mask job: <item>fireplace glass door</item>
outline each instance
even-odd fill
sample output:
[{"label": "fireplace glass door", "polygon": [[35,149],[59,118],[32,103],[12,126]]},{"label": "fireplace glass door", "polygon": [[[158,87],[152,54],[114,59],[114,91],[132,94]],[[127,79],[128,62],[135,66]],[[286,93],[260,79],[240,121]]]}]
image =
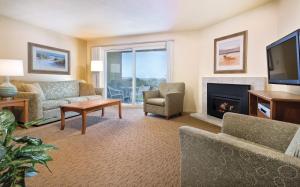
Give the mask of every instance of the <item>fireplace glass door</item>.
[{"label": "fireplace glass door", "polygon": [[239,113],[240,113],[240,99],[236,98],[231,98],[219,96],[213,96],[212,100],[213,104],[213,110],[217,116],[218,115],[219,117],[223,117],[224,113],[228,112]]}]

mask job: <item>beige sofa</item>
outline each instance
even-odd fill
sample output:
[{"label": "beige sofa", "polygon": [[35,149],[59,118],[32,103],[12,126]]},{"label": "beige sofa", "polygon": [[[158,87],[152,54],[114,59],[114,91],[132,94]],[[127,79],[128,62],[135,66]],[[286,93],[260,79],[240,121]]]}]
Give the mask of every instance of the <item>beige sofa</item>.
[{"label": "beige sofa", "polygon": [[159,86],[159,90],[149,91],[147,91],[143,92],[144,102],[144,111],[146,116],[149,112],[150,113],[156,114],[164,116],[168,119],[172,116],[178,114],[182,114],[183,110],[183,104],[185,92],[185,84],[183,83],[161,83]]},{"label": "beige sofa", "polygon": [[291,142],[299,127],[299,125],[248,116],[230,113],[225,113],[223,121],[222,133],[215,134],[202,130],[186,126],[180,128],[181,158],[181,186],[274,186],[300,186],[300,159],[289,155],[285,153]]},{"label": "beige sofa", "polygon": [[[44,82],[30,82],[16,81],[12,81],[13,84],[15,84],[18,90],[18,94],[15,98],[24,98],[29,99],[29,119],[32,120],[41,119],[45,119],[45,123],[47,123],[55,121],[60,120],[60,106],[64,104],[92,100],[102,99],[102,89],[94,89],[91,85],[75,80],[71,81]],[[41,90],[28,92],[25,87],[30,87],[33,85]],[[70,117],[78,114],[73,112],[68,112],[65,117]]]}]

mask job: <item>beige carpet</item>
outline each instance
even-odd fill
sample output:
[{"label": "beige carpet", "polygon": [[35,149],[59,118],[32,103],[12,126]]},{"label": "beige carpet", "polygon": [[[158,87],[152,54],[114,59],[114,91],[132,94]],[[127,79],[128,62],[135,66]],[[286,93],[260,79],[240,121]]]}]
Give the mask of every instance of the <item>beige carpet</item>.
[{"label": "beige carpet", "polygon": [[127,108],[123,110],[123,119],[118,119],[116,109],[112,108],[106,110],[105,118],[100,118],[100,112],[91,113],[88,118],[88,127],[85,135],[81,135],[81,117],[68,118],[64,132],[59,130],[60,124],[59,122],[36,128],[18,130],[16,134],[27,134],[43,138],[44,142],[56,145],[60,150],[50,152],[54,159],[49,165],[53,173],[49,173],[47,169],[43,167],[38,167],[40,173],[38,176],[25,180],[28,186],[180,186],[180,152],[178,130],[179,127],[185,124],[207,130],[213,132],[220,132],[219,128],[192,118],[188,115],[175,118],[168,121],[162,118],[153,116],[145,117],[141,109]]}]

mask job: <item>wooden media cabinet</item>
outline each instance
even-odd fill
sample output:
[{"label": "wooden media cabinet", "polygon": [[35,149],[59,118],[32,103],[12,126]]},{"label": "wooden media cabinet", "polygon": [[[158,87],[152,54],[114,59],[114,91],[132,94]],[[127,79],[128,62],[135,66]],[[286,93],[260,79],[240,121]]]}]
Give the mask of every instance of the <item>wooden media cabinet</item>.
[{"label": "wooden media cabinet", "polygon": [[249,90],[249,115],[266,118],[268,118],[268,117],[264,115],[265,114],[258,110],[258,103],[262,103],[270,106],[270,115],[269,119],[277,120],[282,121],[300,124],[300,95],[297,95],[285,92],[271,91],[263,91]]}]

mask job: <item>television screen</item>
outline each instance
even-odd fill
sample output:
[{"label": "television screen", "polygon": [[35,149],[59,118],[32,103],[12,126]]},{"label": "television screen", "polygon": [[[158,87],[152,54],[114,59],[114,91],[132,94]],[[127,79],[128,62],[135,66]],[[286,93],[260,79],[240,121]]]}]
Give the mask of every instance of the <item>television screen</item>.
[{"label": "television screen", "polygon": [[296,36],[294,36],[282,42],[283,43],[276,44],[268,48],[267,51],[268,58],[269,80],[270,83],[285,83],[289,84],[290,83],[292,84],[299,80],[298,73],[298,53],[297,49],[298,41]]}]

